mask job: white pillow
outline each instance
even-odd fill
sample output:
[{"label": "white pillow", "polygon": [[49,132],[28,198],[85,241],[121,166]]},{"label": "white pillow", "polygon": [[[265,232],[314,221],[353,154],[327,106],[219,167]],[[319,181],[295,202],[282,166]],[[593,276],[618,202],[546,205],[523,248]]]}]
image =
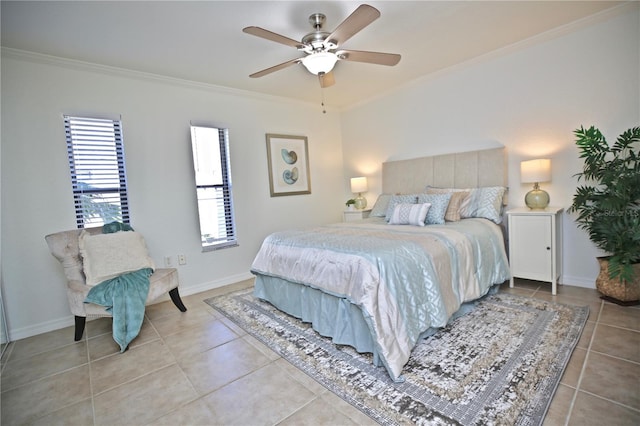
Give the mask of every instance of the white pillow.
[{"label": "white pillow", "polygon": [[126,273],[148,268],[155,270],[155,265],[153,261],[148,255],[146,244],[142,235],[133,231],[122,231],[114,233],[92,235],[83,230],[79,237],[79,245],[80,253],[83,259],[83,267],[87,285],[92,286]]},{"label": "white pillow", "polygon": [[402,225],[425,226],[425,219],[431,205],[430,203],[413,204],[407,203],[402,203],[396,205],[389,221],[389,225]]}]

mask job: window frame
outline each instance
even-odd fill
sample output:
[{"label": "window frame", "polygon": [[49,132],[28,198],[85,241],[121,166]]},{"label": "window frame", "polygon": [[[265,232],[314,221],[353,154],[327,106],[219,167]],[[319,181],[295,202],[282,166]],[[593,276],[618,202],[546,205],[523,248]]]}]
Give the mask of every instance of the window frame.
[{"label": "window frame", "polygon": [[[68,163],[70,172],[77,229],[97,227],[115,220],[128,224],[130,220],[122,125],[121,119],[117,119],[74,115],[63,115],[64,121]],[[91,219],[96,214],[89,211],[90,205],[99,204],[89,201],[89,205],[86,200],[104,196],[114,199],[117,213],[108,218],[99,212],[100,220]],[[93,180],[101,181],[118,182],[113,184],[100,183],[100,187],[91,188],[83,179],[82,174],[95,172],[99,177]],[[114,203],[104,203],[109,209],[113,209]]]},{"label": "window frame", "polygon": [[[204,252],[215,251],[221,249],[238,246],[235,216],[233,200],[231,171],[229,151],[229,129],[211,125],[201,125],[191,124],[190,129],[192,150],[194,169],[194,177],[197,197],[202,250]],[[221,184],[215,184],[198,182],[196,170],[198,166],[197,152],[196,143],[197,145],[196,128],[204,128],[217,130],[218,136],[218,147],[220,156]],[[201,209],[200,204],[201,200],[199,194],[201,189],[213,189],[222,193],[222,207],[225,209],[223,214],[218,210],[218,218],[224,217],[224,237],[216,239],[210,242],[206,241],[203,230],[204,209]],[[219,223],[219,230],[221,226]]]}]

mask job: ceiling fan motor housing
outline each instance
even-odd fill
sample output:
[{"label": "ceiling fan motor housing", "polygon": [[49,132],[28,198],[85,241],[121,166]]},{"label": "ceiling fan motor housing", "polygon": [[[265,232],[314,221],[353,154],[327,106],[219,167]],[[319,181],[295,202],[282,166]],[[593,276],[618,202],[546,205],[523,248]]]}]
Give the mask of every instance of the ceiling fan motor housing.
[{"label": "ceiling fan motor housing", "polygon": [[309,16],[309,23],[314,27],[315,31],[304,36],[301,41],[306,46],[302,50],[308,53],[331,50],[337,48],[337,43],[333,40],[327,40],[331,33],[321,30],[327,17],[321,13],[316,13]]}]

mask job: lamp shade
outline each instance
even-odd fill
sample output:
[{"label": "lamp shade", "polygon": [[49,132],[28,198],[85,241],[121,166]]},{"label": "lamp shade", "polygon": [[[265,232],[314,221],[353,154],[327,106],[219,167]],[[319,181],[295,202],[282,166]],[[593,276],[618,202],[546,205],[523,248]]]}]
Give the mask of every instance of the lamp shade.
[{"label": "lamp shade", "polygon": [[547,182],[551,180],[551,159],[533,159],[535,160],[521,161],[521,183],[532,183]]},{"label": "lamp shade", "polygon": [[360,193],[365,192],[368,190],[367,179],[366,177],[354,177],[356,178],[351,178],[351,192],[354,193]]},{"label": "lamp shade", "polygon": [[329,52],[319,52],[317,53],[313,53],[307,56],[302,59],[302,64],[306,67],[308,71],[316,75],[320,73],[326,73],[330,72],[333,68],[338,59],[335,53]]}]

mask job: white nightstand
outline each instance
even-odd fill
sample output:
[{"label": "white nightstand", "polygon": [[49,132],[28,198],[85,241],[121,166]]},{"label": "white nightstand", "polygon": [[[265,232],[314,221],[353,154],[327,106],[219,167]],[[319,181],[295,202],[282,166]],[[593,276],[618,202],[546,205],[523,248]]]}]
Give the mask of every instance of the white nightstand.
[{"label": "white nightstand", "polygon": [[517,208],[507,211],[509,232],[509,256],[511,273],[510,288],[514,287],[514,277],[551,282],[553,295],[557,294],[557,283],[561,274],[562,262],[562,222],[561,214],[564,208],[556,207],[548,207],[542,210],[534,210],[526,208]]},{"label": "white nightstand", "polygon": [[343,221],[346,222],[353,222],[361,220],[369,217],[371,210],[372,209],[365,209],[361,210],[343,211]]}]

